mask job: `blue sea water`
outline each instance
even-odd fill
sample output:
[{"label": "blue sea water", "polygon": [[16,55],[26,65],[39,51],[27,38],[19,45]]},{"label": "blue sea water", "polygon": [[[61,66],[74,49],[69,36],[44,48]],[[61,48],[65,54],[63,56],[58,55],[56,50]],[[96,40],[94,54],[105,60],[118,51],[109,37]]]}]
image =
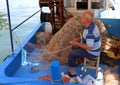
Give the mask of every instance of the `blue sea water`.
[{"label": "blue sea water", "polygon": [[[14,28],[16,26],[24,20],[40,9],[39,6],[38,0],[8,0],[9,2],[10,11],[11,19],[12,28]],[[39,18],[40,13],[37,14],[29,20],[15,30],[13,32],[14,50],[18,45],[19,43],[23,41],[23,40],[36,26],[40,21]],[[0,62],[1,64],[3,60],[7,55],[11,54],[10,40],[9,33],[9,29],[2,29],[4,30],[0,30]],[[0,14],[1,12],[7,14],[6,4],[6,0],[0,0]],[[7,20],[7,15],[6,18]]]}]

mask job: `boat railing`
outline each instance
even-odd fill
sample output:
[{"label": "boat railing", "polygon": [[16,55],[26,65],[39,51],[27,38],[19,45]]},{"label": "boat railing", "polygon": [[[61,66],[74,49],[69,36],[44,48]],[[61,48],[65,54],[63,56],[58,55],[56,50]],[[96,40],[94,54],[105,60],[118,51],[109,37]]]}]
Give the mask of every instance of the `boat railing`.
[{"label": "boat railing", "polygon": [[16,26],[13,28],[12,29],[11,22],[11,17],[10,13],[9,0],[6,0],[7,9],[8,21],[9,28],[10,32],[9,30],[10,34],[10,35],[11,49],[12,53],[14,53],[14,49],[13,36],[13,31],[22,25],[26,22],[33,17],[42,10],[40,10],[40,9],[27,18],[20,23]]}]

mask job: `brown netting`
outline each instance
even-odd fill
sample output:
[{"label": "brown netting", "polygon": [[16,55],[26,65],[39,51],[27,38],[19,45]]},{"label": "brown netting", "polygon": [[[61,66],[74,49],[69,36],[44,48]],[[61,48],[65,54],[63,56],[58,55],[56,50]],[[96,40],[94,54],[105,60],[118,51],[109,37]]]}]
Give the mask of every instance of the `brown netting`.
[{"label": "brown netting", "polygon": [[[48,45],[46,46],[48,47],[44,47],[44,50],[43,48],[42,52],[39,57],[36,58],[36,60],[45,61],[45,62],[49,62],[53,60],[58,60],[62,63],[66,63],[68,58],[68,54],[71,50],[71,45],[68,43],[75,38],[76,38],[80,37],[80,33],[84,32],[83,31],[83,27],[80,21],[80,16],[76,16],[68,20],[64,26],[52,37]],[[112,37],[108,34],[106,29],[104,25],[100,20],[96,19],[94,19],[94,21],[98,27],[100,31],[101,35],[102,45],[102,51],[106,53],[107,53],[107,55],[113,58],[118,59],[120,58],[120,40]]]},{"label": "brown netting", "polygon": [[45,51],[43,50],[40,56],[40,57],[37,58],[37,60],[45,61],[50,62],[52,60],[58,60],[62,63],[66,63],[67,62],[67,58],[68,54],[71,50],[71,46],[69,42],[75,38],[80,37],[80,33],[82,32],[82,25],[80,23],[80,18],[81,17],[77,16],[75,17],[74,17],[69,20],[68,21],[57,33],[53,36],[45,50]]}]

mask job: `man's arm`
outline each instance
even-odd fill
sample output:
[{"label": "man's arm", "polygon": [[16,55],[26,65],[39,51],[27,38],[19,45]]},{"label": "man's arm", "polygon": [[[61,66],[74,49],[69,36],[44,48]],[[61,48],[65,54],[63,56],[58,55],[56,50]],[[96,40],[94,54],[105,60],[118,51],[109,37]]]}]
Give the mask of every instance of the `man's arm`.
[{"label": "man's arm", "polygon": [[81,38],[76,38],[72,41],[80,42],[81,40]]},{"label": "man's arm", "polygon": [[86,50],[92,50],[93,48],[85,44],[79,43],[78,42],[78,46]]},{"label": "man's arm", "polygon": [[78,46],[86,50],[92,50],[93,48],[87,45],[76,41],[73,41],[72,40],[71,45],[76,46]]}]

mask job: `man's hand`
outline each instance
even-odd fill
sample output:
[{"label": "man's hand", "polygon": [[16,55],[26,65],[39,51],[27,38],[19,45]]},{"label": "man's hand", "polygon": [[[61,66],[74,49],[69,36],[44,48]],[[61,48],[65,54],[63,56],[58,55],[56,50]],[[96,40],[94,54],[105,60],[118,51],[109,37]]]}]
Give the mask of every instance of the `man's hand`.
[{"label": "man's hand", "polygon": [[81,38],[76,38],[72,41],[70,41],[70,44],[74,46],[78,46],[79,42],[80,44]]},{"label": "man's hand", "polygon": [[77,38],[72,41],[80,42],[81,40],[81,38]]},{"label": "man's hand", "polygon": [[73,46],[79,46],[79,43],[81,43],[74,40],[69,42],[71,43],[70,44]]},{"label": "man's hand", "polygon": [[85,44],[83,44],[74,40],[69,42],[71,43],[70,44],[73,46],[77,46],[82,48],[86,50],[92,50],[93,48]]}]

